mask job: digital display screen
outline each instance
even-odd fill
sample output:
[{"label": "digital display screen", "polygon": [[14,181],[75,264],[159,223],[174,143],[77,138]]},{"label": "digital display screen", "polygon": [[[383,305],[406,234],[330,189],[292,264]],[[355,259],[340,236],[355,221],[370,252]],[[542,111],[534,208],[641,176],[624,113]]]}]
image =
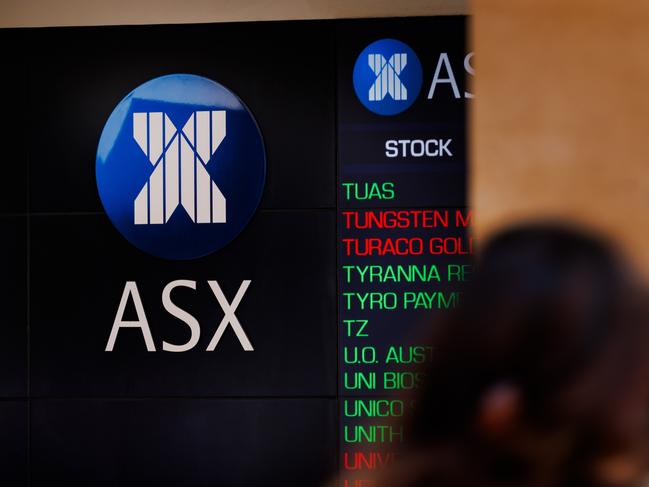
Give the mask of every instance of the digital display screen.
[{"label": "digital display screen", "polygon": [[[386,23],[342,24],[338,31],[338,240],[339,348],[340,468],[347,476],[344,486],[370,486],[374,471],[393,462],[405,437],[403,421],[408,414],[426,366],[434,352],[431,330],[435,315],[460,305],[462,283],[470,277],[472,242],[467,232],[472,216],[465,203],[466,139],[465,100],[470,97],[465,84],[466,65],[472,56],[465,49],[463,18],[437,18],[410,22],[394,20]],[[375,66],[377,56],[387,63],[387,80],[369,73],[370,93],[366,99],[359,78],[367,64]],[[421,63],[423,84],[418,97],[412,101],[418,80],[405,76],[415,63]],[[405,88],[412,104],[406,108],[397,104]],[[376,101],[378,89],[386,94],[384,100]],[[393,115],[375,112],[403,110]]]},{"label": "digital display screen", "polygon": [[405,436],[400,422],[412,406],[403,394],[417,389],[420,371],[436,350],[430,338],[435,317],[462,303],[462,283],[470,279],[473,243],[468,231],[473,217],[466,205],[466,111],[474,62],[465,42],[465,17],[450,17],[0,30],[2,45],[11,45],[0,84],[6,102],[1,124],[5,176],[0,179],[0,210],[3,314],[0,336],[0,424],[6,439],[0,446],[0,464],[14,485],[40,485],[60,480],[69,485],[320,485],[341,472],[356,472],[358,479],[345,485],[368,486],[371,472],[390,462]]}]

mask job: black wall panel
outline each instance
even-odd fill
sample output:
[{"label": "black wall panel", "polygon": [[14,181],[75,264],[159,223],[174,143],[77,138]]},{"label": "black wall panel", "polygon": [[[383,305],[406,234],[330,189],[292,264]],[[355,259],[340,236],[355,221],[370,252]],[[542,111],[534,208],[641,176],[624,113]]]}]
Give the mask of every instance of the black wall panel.
[{"label": "black wall panel", "polygon": [[2,481],[2,485],[8,485],[19,487],[28,485],[29,478],[28,465],[28,408],[27,401],[4,400],[0,402],[0,429],[2,433],[0,444],[0,469]]},{"label": "black wall panel", "polygon": [[326,480],[335,464],[335,444],[330,432],[336,428],[335,401],[307,400],[181,400],[38,400],[33,403],[32,438],[33,486],[50,486],[53,479],[65,479],[65,485],[76,486],[157,485],[180,486],[262,486],[315,485]]},{"label": "black wall panel", "polygon": [[[421,95],[406,117],[386,119],[365,110],[355,97],[350,71],[359,51],[377,38],[398,37],[417,45],[428,84],[437,51],[447,49],[455,60],[464,53],[463,18],[395,19],[0,30],[0,43],[5,47],[0,87],[4,109],[0,119],[0,271],[0,481],[1,485],[166,486],[318,486],[336,471],[340,442],[338,266],[339,209],[354,206],[339,197],[337,177],[363,181],[378,172],[401,183],[401,206],[464,206],[464,105],[439,105],[439,120],[430,122],[430,106]],[[123,238],[105,214],[97,192],[94,166],[98,141],[107,118],[123,97],[146,81],[170,73],[190,73],[217,81],[239,96],[258,121],[267,156],[267,177],[262,201],[251,223],[221,251],[193,261],[169,261],[146,255]],[[388,167],[381,151],[384,135],[395,131],[457,138],[459,151],[452,163],[420,165],[408,160]],[[121,329],[112,353],[105,350],[125,285],[136,281],[156,349],[148,352],[139,329]],[[224,314],[207,284],[217,280],[228,300],[234,297],[244,279],[253,281],[236,312],[256,351],[245,352],[229,328],[213,353],[205,350]],[[196,280],[197,289],[175,289],[173,302],[199,319],[202,335],[195,349],[181,353],[164,352],[162,342],[183,343],[189,338],[188,326],[163,310],[161,295],[169,281]],[[136,318],[131,302],[124,317]],[[431,48],[418,48],[429,37]]]},{"label": "black wall panel", "polygon": [[0,397],[24,397],[27,393],[27,320],[28,316],[27,301],[28,297],[27,276],[27,216],[0,216],[0,269],[2,277],[0,281],[0,354]]},{"label": "black wall panel", "polygon": [[[2,481],[14,485],[214,485],[315,485],[326,480],[335,469],[337,445],[336,354],[335,211],[335,60],[332,22],[317,22],[3,30],[0,34],[3,44],[12,46],[3,60],[8,76],[0,76],[0,87],[5,97],[0,126],[5,177],[0,178],[0,251],[3,272],[0,341],[0,396],[25,400],[0,402]],[[146,80],[170,73],[191,73],[214,79],[237,94],[254,114],[263,135],[268,164],[266,185],[259,211],[244,232],[222,251],[194,262],[172,262],[149,256],[130,245],[108,221],[97,194],[94,163],[98,140],[107,117],[122,98]],[[104,351],[126,281],[136,281],[158,352],[148,352],[139,330],[120,330],[113,353]],[[256,351],[244,352],[231,329],[225,332],[215,352],[204,351],[224,314],[206,281],[216,279],[230,301],[245,278],[253,281],[236,312]],[[180,279],[196,280],[198,289],[177,289],[173,295],[175,303],[191,312],[201,323],[201,340],[192,351],[176,354],[162,351],[162,342],[181,343],[188,339],[188,326],[164,311],[160,295],[167,282]]]},{"label": "black wall panel", "polygon": [[26,126],[28,122],[30,110],[27,94],[27,56],[25,48],[27,35],[26,31],[0,29],[0,45],[13,47],[3,49],[2,58],[2,68],[0,72],[0,93],[2,93],[2,111],[0,115],[0,140],[2,144],[0,163],[2,168],[0,179],[0,215],[11,213],[24,213],[27,209],[28,185],[28,162],[30,147],[36,140],[30,139]]}]

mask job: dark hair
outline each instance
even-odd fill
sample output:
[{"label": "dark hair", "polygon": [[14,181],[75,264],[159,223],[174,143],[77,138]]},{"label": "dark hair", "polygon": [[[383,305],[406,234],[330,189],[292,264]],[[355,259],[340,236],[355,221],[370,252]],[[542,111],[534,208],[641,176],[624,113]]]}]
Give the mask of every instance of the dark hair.
[{"label": "dark hair", "polygon": [[[434,355],[425,385],[420,389],[408,429],[410,451],[426,452],[427,461],[419,462],[420,475],[406,485],[467,486],[514,485],[570,486],[601,485],[607,483],[592,472],[599,459],[618,452],[642,447],[647,433],[649,344],[646,292],[613,249],[602,238],[562,225],[546,223],[522,226],[508,230],[492,239],[479,257],[475,280],[468,286],[462,306],[439,323],[434,339]],[[516,434],[501,439],[485,436],[476,423],[483,395],[500,384],[507,384],[520,394],[520,424]]]}]

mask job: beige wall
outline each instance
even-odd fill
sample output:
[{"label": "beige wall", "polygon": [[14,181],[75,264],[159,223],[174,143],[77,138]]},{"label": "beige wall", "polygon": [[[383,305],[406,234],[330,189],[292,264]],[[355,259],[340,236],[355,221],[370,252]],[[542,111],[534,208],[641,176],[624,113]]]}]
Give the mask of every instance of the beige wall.
[{"label": "beige wall", "polygon": [[644,269],[649,272],[649,162],[649,2],[642,0],[615,2],[607,0],[475,0],[473,7],[474,20],[473,41],[475,47],[477,70],[472,130],[473,138],[471,184],[472,204],[476,211],[476,233],[481,237],[508,222],[539,216],[570,217],[610,232],[630,251]]},{"label": "beige wall", "polygon": [[466,13],[468,0],[261,0],[0,0],[0,27],[135,24],[190,23],[259,20],[402,16],[441,15]]}]

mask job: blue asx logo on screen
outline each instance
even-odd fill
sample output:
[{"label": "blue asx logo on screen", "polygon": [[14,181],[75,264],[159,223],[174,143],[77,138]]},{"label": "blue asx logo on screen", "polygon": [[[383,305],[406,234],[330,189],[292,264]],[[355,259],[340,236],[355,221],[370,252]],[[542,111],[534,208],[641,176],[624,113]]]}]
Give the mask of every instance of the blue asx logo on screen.
[{"label": "blue asx logo on screen", "polygon": [[183,260],[199,258],[224,247],[240,233],[251,219],[259,204],[265,184],[266,162],[263,140],[255,119],[238,97],[222,85],[203,77],[187,74],[174,74],[153,79],[137,87],[118,104],[109,117],[101,134],[96,157],[96,178],[100,199],[112,223],[127,240],[142,251],[162,258]]},{"label": "blue asx logo on screen", "polygon": [[415,53],[409,46],[402,42],[394,39],[383,39],[372,43],[363,50],[356,61],[353,72],[353,81],[356,95],[365,107],[376,114],[388,116],[403,112],[413,104],[419,94],[422,84],[422,69],[420,61]]}]

